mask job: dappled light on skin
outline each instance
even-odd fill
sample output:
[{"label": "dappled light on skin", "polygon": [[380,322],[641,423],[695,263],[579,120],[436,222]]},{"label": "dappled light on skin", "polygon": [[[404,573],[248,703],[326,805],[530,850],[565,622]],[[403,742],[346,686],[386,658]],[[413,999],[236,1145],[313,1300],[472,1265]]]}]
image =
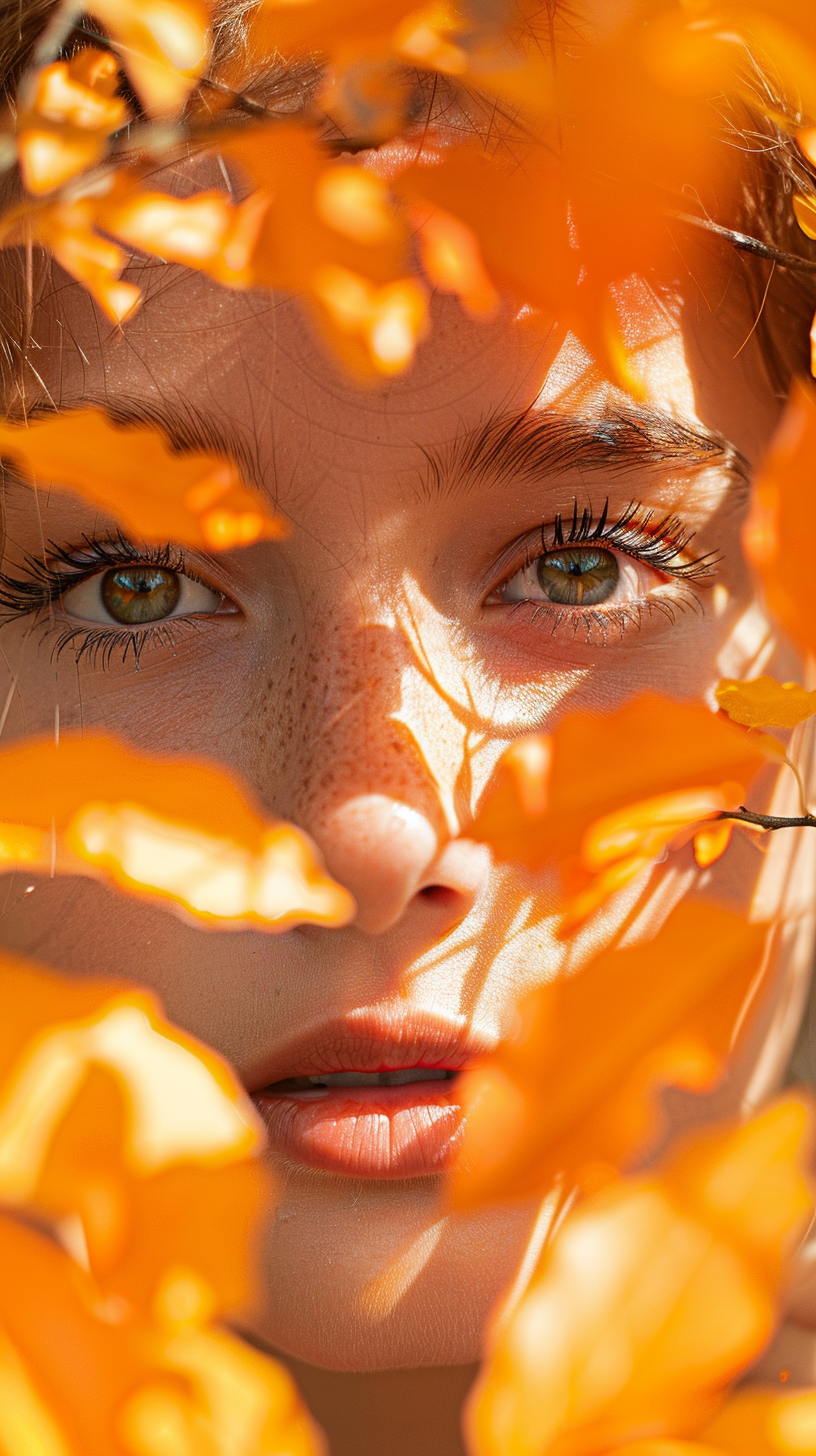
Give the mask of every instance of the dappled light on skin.
[{"label": "dappled light on skin", "polygon": [[74,983],[5,956],[0,963],[3,1022],[0,1028],[0,1345],[0,1447],[11,1455],[76,1456],[83,1451],[148,1456],[205,1451],[211,1456],[316,1456],[322,1445],[285,1371],[221,1328],[251,1297],[253,1242],[269,1186],[255,1158],[263,1140],[252,1108],[233,1075],[216,1055],[168,1025],[151,996],[97,981]]},{"label": "dappled light on skin", "polygon": [[225,772],[195,760],[151,758],[135,752],[106,734],[63,735],[60,742],[34,740],[0,750],[0,770],[6,778],[0,825],[0,872],[23,869],[95,876],[128,892],[161,901],[194,915],[197,924],[220,928],[248,925],[277,932],[305,922],[334,926],[346,924],[356,912],[352,896],[326,874],[315,847],[296,826],[262,817],[238,782]]},{"label": "dappled light on skin", "polygon": [[652,1175],[613,1182],[569,1214],[547,1250],[525,1296],[492,1345],[469,1407],[470,1449],[478,1456],[599,1456],[644,1436],[712,1440],[704,1429],[733,1378],[759,1353],[773,1328],[775,1303],[793,1243],[812,1210],[812,1197],[800,1170],[809,1111],[803,1101],[789,1096],[739,1128],[705,1134],[678,1146]]},{"label": "dappled light on skin", "polygon": [[467,1208],[488,1201],[546,1193],[563,1172],[571,1182],[593,1182],[600,1168],[618,1169],[653,1140],[660,1127],[658,1090],[672,1084],[699,1091],[711,1088],[720,1077],[745,1008],[756,995],[766,949],[767,931],[722,910],[693,902],[680,904],[652,940],[606,948],[575,973],[563,975],[532,993],[519,1006],[516,1030],[485,1063],[464,1074],[465,1132],[452,1177],[449,1197],[454,1208]]},{"label": "dappled light on skin", "polygon": [[201,452],[180,453],[172,450],[162,430],[145,425],[116,426],[101,409],[86,408],[22,424],[0,423],[0,451],[26,479],[49,488],[70,490],[114,517],[138,539],[164,542],[169,538],[193,546],[223,551],[264,539],[277,539],[286,532],[283,524],[244,484],[235,464]]},{"label": "dappled light on skin", "polygon": [[[747,787],[767,759],[767,745],[703,707],[643,695],[604,717],[585,713],[568,714],[551,734],[520,739],[508,749],[473,821],[464,831],[471,837],[489,844],[500,859],[518,860],[535,871],[549,866],[562,872],[564,900],[561,934],[567,934],[651,865],[665,849],[693,838],[694,827],[743,801]],[[712,863],[710,840],[700,852]],[[724,853],[729,840],[723,835],[718,843]]]}]

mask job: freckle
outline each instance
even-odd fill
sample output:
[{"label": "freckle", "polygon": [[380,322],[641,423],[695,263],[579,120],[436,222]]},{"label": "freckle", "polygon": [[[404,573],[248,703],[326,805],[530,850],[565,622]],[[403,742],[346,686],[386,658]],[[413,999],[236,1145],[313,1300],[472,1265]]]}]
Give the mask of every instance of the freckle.
[{"label": "freckle", "polygon": [[788,1381],[789,1377],[789,1370],[782,1370],[779,1374],[779,1378],[780,1382],[784,1383]]}]

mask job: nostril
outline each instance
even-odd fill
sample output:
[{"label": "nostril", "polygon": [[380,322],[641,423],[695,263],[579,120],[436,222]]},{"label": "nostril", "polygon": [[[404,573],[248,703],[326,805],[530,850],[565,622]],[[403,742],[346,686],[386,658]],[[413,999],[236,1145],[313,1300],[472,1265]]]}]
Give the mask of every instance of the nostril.
[{"label": "nostril", "polygon": [[450,887],[439,884],[433,884],[421,888],[418,893],[425,899],[442,907],[448,907],[453,905],[461,898],[458,891]]}]

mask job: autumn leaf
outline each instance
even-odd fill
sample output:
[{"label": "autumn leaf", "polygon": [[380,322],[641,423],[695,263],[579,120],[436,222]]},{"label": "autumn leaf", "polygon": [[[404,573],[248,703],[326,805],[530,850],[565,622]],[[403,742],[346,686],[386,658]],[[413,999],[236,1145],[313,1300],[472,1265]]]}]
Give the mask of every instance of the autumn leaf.
[{"label": "autumn leaf", "polygon": [[549,867],[563,871],[571,886],[563,908],[562,933],[567,933],[699,823],[743,802],[746,787],[766,760],[766,745],[703,707],[643,695],[605,717],[583,712],[566,715],[551,735],[536,735],[518,740],[506,752],[467,835],[490,845],[499,858],[518,861],[537,871]]},{"label": "autumn leaf", "polygon": [[212,1456],[258,1456],[259,1450],[317,1456],[321,1443],[284,1369],[219,1328],[216,1321],[244,1309],[252,1287],[252,1251],[268,1182],[255,1156],[264,1140],[251,1106],[234,1076],[215,1054],[167,1024],[150,995],[97,981],[72,981],[5,956],[0,961],[0,1204],[0,1390],[0,1443],[5,1451],[43,1450],[48,1456],[83,1451],[138,1456],[159,1451],[168,1431]]},{"label": "autumn leaf", "polygon": [[548,983],[522,1001],[514,1033],[484,1064],[465,1073],[460,1081],[465,1106],[464,1139],[452,1178],[450,1196],[455,1208],[546,1192],[563,1170],[571,1180],[591,1179],[600,1165],[617,1169],[653,1138],[660,1124],[657,1090],[669,1083],[699,1089],[715,1084],[722,1072],[734,1032],[762,967],[767,931],[717,908],[690,902],[680,904],[654,938],[633,946],[607,948],[581,970]]},{"label": "autumn leaf", "polygon": [[715,1440],[701,1429],[713,1414],[729,1382],[759,1353],[772,1331],[785,1258],[813,1205],[799,1168],[808,1113],[801,1100],[789,1096],[742,1126],[690,1139],[673,1151],[655,1174],[614,1183],[571,1212],[546,1250],[534,1278],[504,1327],[500,1323],[469,1404],[468,1425],[473,1456],[589,1456],[619,1448],[649,1432],[652,1438]]},{"label": "autumn leaf", "polygon": [[198,924],[223,928],[251,923],[260,928],[282,930],[301,923],[345,925],[355,912],[351,896],[326,875],[312,842],[293,825],[265,818],[250,801],[245,790],[226,771],[192,759],[147,757],[100,732],[81,736],[63,735],[57,747],[52,740],[32,740],[0,749],[0,774],[4,783],[0,829],[0,869],[25,868],[93,876],[140,896],[165,901],[190,913]]},{"label": "autumn leaf", "polygon": [[23,476],[50,488],[72,490],[118,520],[125,530],[146,541],[175,541],[220,551],[284,535],[283,524],[243,484],[237,466],[204,452],[180,453],[172,450],[161,430],[151,425],[117,425],[100,409],[86,408],[33,420],[25,424],[0,423],[0,451]]},{"label": "autumn leaf", "polygon": [[179,111],[206,68],[210,51],[209,25],[212,7],[206,0],[94,0],[93,15],[107,32],[146,111],[154,117],[171,117]]},{"label": "autumn leaf", "polygon": [[[95,192],[88,195],[77,195],[43,203],[27,201],[9,209],[0,218],[0,248],[39,246],[50,253],[64,270],[86,288],[106,316],[117,325],[123,324],[139,307],[142,296],[139,287],[122,279],[121,275],[127,263],[127,255],[121,247],[98,231],[99,199]],[[112,178],[109,185],[114,188],[118,179]]]},{"label": "autumn leaf", "polygon": [[760,1387],[735,1391],[704,1431],[703,1438],[726,1456],[797,1456],[816,1447],[816,1392],[809,1390],[780,1391],[778,1387],[771,1389]]},{"label": "autumn leaf", "polygon": [[120,79],[119,67],[114,55],[88,46],[69,60],[56,62],[38,72],[30,103],[22,111],[18,119],[17,147],[23,184],[29,193],[39,194],[54,190],[93,165],[104,155],[108,137],[123,126],[129,114],[124,100],[116,94]]},{"label": "autumn leaf", "polygon": [[780,683],[772,677],[764,675],[749,681],[722,679],[718,685],[715,696],[720,707],[735,722],[751,728],[770,726],[793,728],[816,713],[816,692],[809,692],[794,682]]},{"label": "autumn leaf", "polygon": [[816,652],[816,589],[808,544],[816,528],[816,498],[812,486],[816,464],[816,393],[802,381],[795,381],[781,423],[754,488],[751,511],[743,532],[745,551],[759,573],[769,609],[803,652]]}]

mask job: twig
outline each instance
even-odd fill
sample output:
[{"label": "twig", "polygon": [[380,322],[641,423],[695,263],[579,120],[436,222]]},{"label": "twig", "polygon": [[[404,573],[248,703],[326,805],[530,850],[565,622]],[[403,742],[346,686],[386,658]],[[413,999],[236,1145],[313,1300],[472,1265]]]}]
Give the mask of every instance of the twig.
[{"label": "twig", "polygon": [[800,816],[777,816],[760,814],[749,810],[743,806],[736,810],[730,811],[722,811],[713,817],[719,820],[733,820],[751,825],[767,831],[774,831],[782,828],[793,827],[816,827],[816,816],[810,813]]}]

